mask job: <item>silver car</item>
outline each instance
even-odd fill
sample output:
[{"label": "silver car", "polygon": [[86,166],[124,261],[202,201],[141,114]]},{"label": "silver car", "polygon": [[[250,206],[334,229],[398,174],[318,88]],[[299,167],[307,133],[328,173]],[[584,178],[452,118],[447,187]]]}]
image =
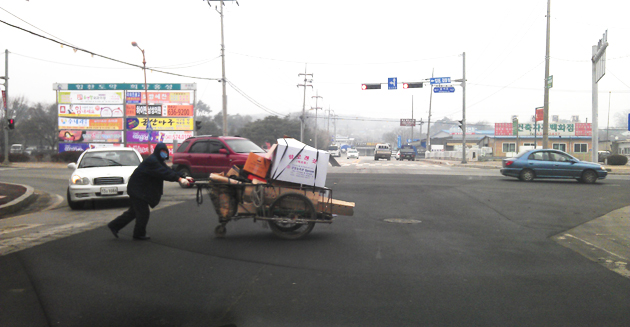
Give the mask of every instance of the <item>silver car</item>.
[{"label": "silver car", "polygon": [[142,158],[140,154],[137,150],[131,148],[117,147],[106,148],[88,149],[81,155],[76,163],[69,163],[68,168],[74,170],[69,180],[69,185],[67,191],[67,202],[71,209],[75,210],[81,208],[87,200],[102,200],[128,198],[127,189],[127,184],[132,173],[141,162]]}]

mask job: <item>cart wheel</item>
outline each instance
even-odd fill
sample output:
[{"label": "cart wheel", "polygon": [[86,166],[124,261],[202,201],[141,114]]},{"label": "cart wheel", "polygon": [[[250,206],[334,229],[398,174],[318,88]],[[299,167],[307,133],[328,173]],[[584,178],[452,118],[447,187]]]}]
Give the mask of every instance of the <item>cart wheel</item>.
[{"label": "cart wheel", "polygon": [[[289,193],[281,196],[274,201],[270,206],[268,212],[268,217],[295,219],[299,218],[304,219],[316,219],[316,212],[313,203],[304,195],[296,193]],[[311,232],[314,227],[315,223],[313,222],[301,224],[286,222],[268,221],[269,226],[274,234],[280,238],[289,239],[297,239],[306,235]]]},{"label": "cart wheel", "polygon": [[221,224],[216,227],[214,233],[215,231],[215,237],[220,238],[225,238],[226,232],[226,228],[224,224]]}]

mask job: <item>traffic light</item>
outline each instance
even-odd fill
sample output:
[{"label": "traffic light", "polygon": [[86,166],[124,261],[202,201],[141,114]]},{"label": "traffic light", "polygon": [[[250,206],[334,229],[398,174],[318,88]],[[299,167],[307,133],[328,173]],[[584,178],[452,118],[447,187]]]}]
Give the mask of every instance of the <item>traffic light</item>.
[{"label": "traffic light", "polygon": [[423,87],[423,83],[421,82],[403,82],[403,89],[414,88],[421,88]]},{"label": "traffic light", "polygon": [[12,117],[11,119],[7,119],[8,124],[8,128],[10,129],[14,129],[14,125],[15,121]]},{"label": "traffic light", "polygon": [[201,129],[202,121],[195,121],[196,131],[197,129],[197,131]]},{"label": "traffic light", "polygon": [[361,88],[363,89],[361,90],[374,89],[381,89],[381,84],[362,84]]}]

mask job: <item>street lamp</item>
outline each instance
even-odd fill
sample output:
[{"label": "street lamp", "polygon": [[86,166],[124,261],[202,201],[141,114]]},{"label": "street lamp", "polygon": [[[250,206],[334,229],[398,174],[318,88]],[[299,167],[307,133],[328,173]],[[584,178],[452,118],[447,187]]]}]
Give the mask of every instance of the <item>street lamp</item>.
[{"label": "street lamp", "polygon": [[147,125],[146,129],[148,134],[147,139],[148,153],[150,156],[151,152],[150,141],[151,137],[151,133],[152,129],[151,124],[149,117],[148,96],[147,89],[146,68],[145,51],[141,48],[138,45],[134,40],[132,43],[131,43],[133,47],[137,47],[142,53],[143,57],[143,62],[144,80],[145,102],[145,107],[147,119]]}]

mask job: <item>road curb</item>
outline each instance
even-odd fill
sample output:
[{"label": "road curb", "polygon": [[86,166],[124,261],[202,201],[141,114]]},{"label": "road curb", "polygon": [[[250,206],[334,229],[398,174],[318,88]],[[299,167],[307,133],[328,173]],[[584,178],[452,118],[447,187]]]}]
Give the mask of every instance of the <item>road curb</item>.
[{"label": "road curb", "polygon": [[0,216],[4,216],[4,215],[16,212],[32,203],[36,198],[33,187],[26,185],[3,182],[5,184],[25,187],[26,189],[25,193],[16,199],[10,202],[0,206]]}]

